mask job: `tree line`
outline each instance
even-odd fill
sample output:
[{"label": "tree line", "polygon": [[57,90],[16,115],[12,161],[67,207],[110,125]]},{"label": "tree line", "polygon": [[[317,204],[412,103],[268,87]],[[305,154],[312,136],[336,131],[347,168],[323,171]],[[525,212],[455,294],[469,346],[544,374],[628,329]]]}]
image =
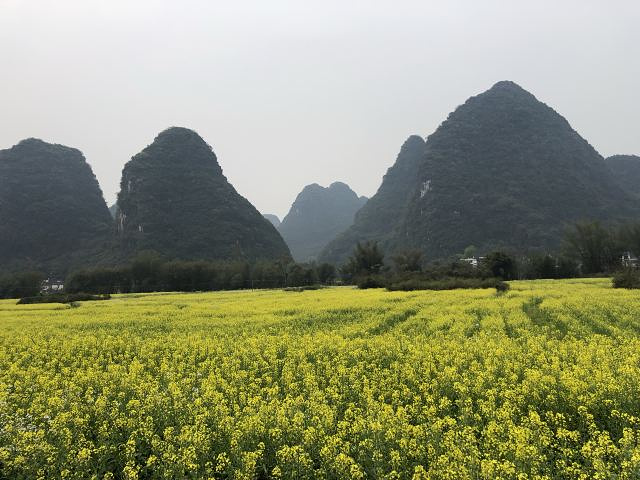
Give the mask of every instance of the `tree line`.
[{"label": "tree line", "polygon": [[[538,252],[523,254],[500,250],[489,252],[484,257],[475,258],[475,248],[470,246],[461,254],[446,260],[427,261],[420,250],[407,250],[387,258],[376,242],[358,243],[351,257],[341,270],[344,278],[364,288],[373,287],[386,287],[391,290],[400,289],[428,288],[432,289],[447,288],[473,288],[486,286],[488,279],[512,280],[519,279],[556,279],[613,274],[625,269],[621,259],[625,252],[640,252],[640,223],[606,226],[598,222],[580,222],[573,225],[566,231],[563,244],[556,252]],[[640,277],[640,273],[626,272],[624,278],[627,285],[633,277]],[[476,264],[467,263],[473,258]]]},{"label": "tree line", "polygon": [[200,291],[295,287],[319,284],[325,285],[330,284],[336,279],[336,270],[331,264],[301,264],[288,261],[260,261],[253,263],[242,261],[194,261],[168,260],[152,252],[143,252],[135,257],[129,264],[116,267],[105,267],[88,269],[74,272],[68,276],[64,289],[69,292],[104,293],[121,293],[167,291]]},{"label": "tree line", "polygon": [[[376,242],[363,242],[356,245],[350,258],[339,268],[327,263],[296,263],[288,260],[248,262],[244,261],[188,261],[167,259],[153,252],[142,252],[127,264],[113,267],[98,267],[76,271],[66,277],[65,292],[72,293],[106,294],[163,291],[196,291],[304,287],[339,283],[373,287],[385,286],[406,289],[428,285],[433,288],[455,285],[486,285],[489,278],[504,280],[550,278],[571,278],[580,276],[609,275],[621,269],[621,257],[624,252],[640,252],[640,223],[609,226],[596,222],[575,223],[566,233],[564,244],[558,253],[539,253],[520,255],[504,251],[488,252],[475,267],[460,259],[475,254],[474,247],[469,247],[462,255],[446,260],[427,261],[420,250],[406,250],[387,257]],[[9,275],[0,275],[0,298],[30,297],[38,294],[45,276],[38,272],[22,272]],[[455,282],[451,279],[468,279]]]}]

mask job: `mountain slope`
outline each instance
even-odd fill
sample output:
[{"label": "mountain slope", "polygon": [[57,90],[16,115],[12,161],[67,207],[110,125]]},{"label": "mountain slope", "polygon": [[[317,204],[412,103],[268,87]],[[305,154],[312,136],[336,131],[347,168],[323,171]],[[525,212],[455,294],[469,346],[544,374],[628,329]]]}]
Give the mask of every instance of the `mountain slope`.
[{"label": "mountain slope", "polygon": [[335,182],[326,188],[314,183],[306,186],[296,198],[290,210],[283,220],[278,229],[289,246],[295,261],[307,261],[314,260],[323,247],[337,235],[345,230],[353,223],[354,215],[367,201],[366,197],[360,197],[347,185],[341,182]]},{"label": "mountain slope", "polygon": [[58,274],[64,273],[73,266],[81,265],[86,261],[95,261],[97,255],[105,249],[112,230],[112,221],[100,188],[91,168],[80,151],[66,146],[51,144],[33,138],[22,141],[10,149],[0,151],[0,268],[11,269],[37,269]]},{"label": "mountain slope", "polygon": [[118,201],[119,212],[116,221],[116,227],[126,255],[143,250],[153,250],[171,258],[192,259],[271,259],[291,257],[288,248],[272,224],[261,215],[248,200],[238,194],[224,176],[213,151],[196,132],[183,128],[174,127],[161,132],[150,145],[131,159],[124,167]]},{"label": "mountain slope", "polygon": [[271,214],[263,214],[264,218],[265,218],[271,222],[274,226],[274,227],[278,228],[280,226],[281,222],[277,215]]},{"label": "mountain slope", "polygon": [[614,155],[606,159],[607,164],[617,182],[624,190],[633,195],[640,196],[640,156],[632,155]]},{"label": "mountain slope", "polygon": [[[427,140],[422,158],[404,186],[410,198],[405,205],[398,201],[392,209],[400,219],[389,236],[383,240],[387,252],[409,248],[419,248],[430,259],[443,257],[462,252],[465,247],[474,244],[482,253],[495,248],[510,248],[520,251],[558,248],[567,225],[579,220],[632,218],[638,215],[638,210],[629,196],[618,187],[603,158],[582,138],[575,132],[564,118],[513,82],[499,82],[489,90],[468,100],[454,111]],[[355,240],[367,238],[360,233],[362,226],[357,217],[353,230],[358,233],[339,246],[343,252],[351,249]],[[378,237],[386,220],[375,213],[373,221]]]},{"label": "mountain slope", "polygon": [[339,263],[349,256],[357,242],[369,240],[379,242],[385,250],[396,243],[397,235],[396,231],[403,223],[403,216],[410,198],[408,187],[414,184],[419,166],[424,154],[425,142],[420,136],[412,135],[404,143],[393,166],[388,169],[378,190],[356,214],[352,225],[327,244],[320,254],[320,260]]}]

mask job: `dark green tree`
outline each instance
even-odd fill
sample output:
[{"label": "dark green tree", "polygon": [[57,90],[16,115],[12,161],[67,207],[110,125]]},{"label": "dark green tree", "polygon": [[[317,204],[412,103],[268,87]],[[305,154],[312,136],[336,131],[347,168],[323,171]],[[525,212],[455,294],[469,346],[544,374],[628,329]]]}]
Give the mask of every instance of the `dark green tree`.
[{"label": "dark green tree", "polygon": [[335,279],[336,275],[336,269],[334,265],[329,263],[321,263],[316,266],[317,273],[318,279],[321,284],[329,284]]},{"label": "dark green tree", "polygon": [[517,265],[515,259],[504,252],[500,251],[495,251],[490,253],[485,257],[484,264],[493,276],[507,280],[511,280],[517,277]]},{"label": "dark green tree", "polygon": [[362,275],[378,274],[384,265],[384,254],[379,247],[377,242],[358,242],[352,254],[343,269],[343,273],[352,278]]},{"label": "dark green tree", "polygon": [[134,291],[142,292],[151,291],[158,291],[166,288],[160,284],[162,266],[165,262],[161,255],[154,251],[143,251],[136,255],[131,264],[131,269],[132,279],[135,286],[133,287]]},{"label": "dark green tree", "polygon": [[0,277],[0,298],[17,298],[35,296],[39,294],[44,275],[39,272],[23,272],[19,273],[4,275]]},{"label": "dark green tree", "polygon": [[640,223],[634,222],[636,223],[628,223],[621,225],[618,229],[616,234],[619,244],[620,249],[631,251],[636,255],[640,255]]},{"label": "dark green tree", "polygon": [[581,264],[581,269],[583,273],[588,274],[603,273],[611,271],[617,267],[621,249],[620,245],[612,231],[604,227],[598,222],[580,222],[575,224],[572,228],[568,230],[565,237],[567,246],[566,245],[568,255],[578,259]]},{"label": "dark green tree", "polygon": [[413,249],[409,250],[405,250],[393,256],[392,260],[395,266],[395,270],[399,272],[418,272],[422,270],[423,266],[423,252],[417,249]]}]

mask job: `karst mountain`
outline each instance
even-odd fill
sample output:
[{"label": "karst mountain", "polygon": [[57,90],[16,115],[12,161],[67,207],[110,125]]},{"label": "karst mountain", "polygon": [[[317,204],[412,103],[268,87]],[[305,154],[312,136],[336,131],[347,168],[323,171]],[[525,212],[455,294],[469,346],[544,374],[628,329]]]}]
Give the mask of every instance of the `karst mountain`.
[{"label": "karst mountain", "polygon": [[559,249],[565,229],[573,222],[594,219],[606,220],[638,218],[638,206],[619,186],[602,156],[572,128],[566,119],[513,82],[501,81],[487,91],[471,98],[455,110],[423,144],[419,138],[411,137],[402,148],[395,165],[388,171],[378,192],[357,215],[353,226],[329,244],[320,256],[323,260],[342,261],[358,241],[377,240],[388,253],[408,249],[419,249],[430,259],[447,257],[461,252],[469,245],[475,245],[480,253],[499,248],[522,251]]},{"label": "karst mountain", "polygon": [[226,179],[211,147],[194,131],[184,128],[172,127],[160,133],[151,144],[131,159],[123,169],[116,221],[116,227],[118,238],[126,255],[150,250],[170,258],[220,260],[248,260],[290,258],[289,249],[273,225],[259,213],[249,201],[240,195]]},{"label": "karst mountain", "polygon": [[315,183],[308,185],[298,194],[289,211],[278,228],[289,247],[293,256],[296,261],[305,262],[314,260],[327,243],[353,224],[355,214],[367,201],[367,197],[359,197],[347,184],[340,182],[334,182],[328,187],[323,187]]},{"label": "karst mountain", "polygon": [[0,151],[0,270],[39,270],[46,274],[62,274],[72,267],[97,262],[104,253],[113,229],[112,220],[99,185],[89,165],[80,150],[31,138],[22,141],[11,148]]}]

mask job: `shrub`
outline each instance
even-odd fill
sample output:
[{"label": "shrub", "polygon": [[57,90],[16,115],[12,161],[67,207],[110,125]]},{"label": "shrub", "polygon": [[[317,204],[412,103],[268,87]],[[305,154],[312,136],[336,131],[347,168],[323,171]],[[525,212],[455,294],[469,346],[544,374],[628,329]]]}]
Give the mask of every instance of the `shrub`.
[{"label": "shrub", "polygon": [[366,242],[362,243],[358,242],[351,256],[347,262],[342,268],[342,272],[347,278],[356,278],[362,275],[374,275],[380,272],[384,264],[384,253],[379,247],[377,242]]},{"label": "shrub", "polygon": [[495,288],[499,291],[505,291],[509,289],[509,285],[498,278],[469,278],[451,277],[434,280],[417,277],[392,282],[387,286],[387,290],[392,291],[434,290],[472,289]]},{"label": "shrub", "polygon": [[511,280],[517,277],[517,263],[515,259],[506,253],[501,251],[495,251],[487,254],[483,262],[485,266],[491,273],[494,277],[498,277],[504,280]]},{"label": "shrub", "polygon": [[387,283],[384,277],[380,275],[366,275],[368,276],[359,277],[356,282],[359,289],[382,288],[386,287]]},{"label": "shrub", "polygon": [[314,284],[316,285],[310,285],[295,287],[286,287],[282,290],[284,291],[289,292],[301,292],[309,290],[318,290],[326,287],[323,287],[325,286]]},{"label": "shrub", "polygon": [[627,268],[616,273],[613,278],[613,288],[619,288],[636,289],[640,288],[640,271],[631,268]]},{"label": "shrub", "polygon": [[26,296],[35,296],[40,292],[41,284],[44,279],[44,274],[37,272],[23,272],[7,275],[0,277],[0,298],[18,298]]},{"label": "shrub", "polygon": [[26,297],[20,299],[16,304],[31,304],[54,303],[66,303],[73,304],[80,301],[89,301],[108,300],[112,297],[109,294],[97,295],[82,293],[75,293],[71,294],[57,294]]}]

